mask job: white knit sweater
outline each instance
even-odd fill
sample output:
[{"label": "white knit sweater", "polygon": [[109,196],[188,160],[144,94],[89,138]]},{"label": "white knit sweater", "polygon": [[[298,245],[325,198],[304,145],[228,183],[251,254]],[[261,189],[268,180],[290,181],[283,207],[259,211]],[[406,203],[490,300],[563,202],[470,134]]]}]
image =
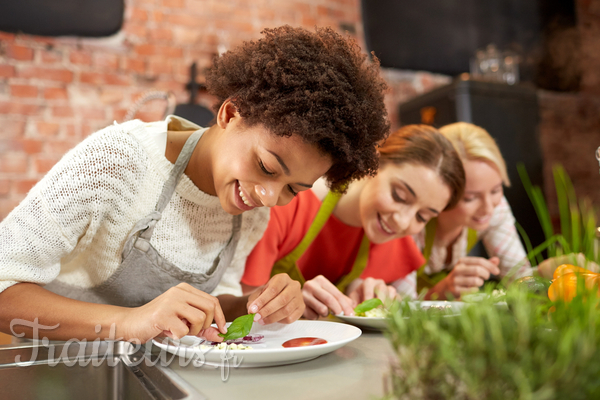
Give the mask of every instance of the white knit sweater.
[{"label": "white knit sweater", "polygon": [[[157,200],[173,166],[164,156],[164,146],[157,142],[156,133],[165,134],[167,129],[199,129],[196,125],[176,117],[168,117],[165,121],[150,123],[134,121],[108,127],[93,134],[65,155],[29,193],[22,203],[12,211],[0,225],[0,292],[19,282],[48,283],[55,279],[82,288],[94,287],[108,279],[120,265],[122,249],[129,232],[136,222],[154,210]],[[183,175],[152,236],[151,243],[163,257],[185,271],[196,273],[205,273],[231,236],[232,217],[221,208],[218,198],[200,191],[187,176]],[[269,208],[260,208],[244,213],[240,240],[231,265],[212,294],[242,295],[240,284],[246,257],[262,235],[268,223]]]}]

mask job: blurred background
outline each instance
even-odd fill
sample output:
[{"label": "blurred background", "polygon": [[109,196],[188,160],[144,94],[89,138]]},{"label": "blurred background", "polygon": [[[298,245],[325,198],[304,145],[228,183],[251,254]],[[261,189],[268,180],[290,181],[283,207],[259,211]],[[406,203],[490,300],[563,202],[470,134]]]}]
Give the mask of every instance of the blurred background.
[{"label": "blurred background", "polygon": [[[293,0],[102,0],[24,0],[0,3],[0,221],[23,199],[30,188],[69,150],[89,134],[114,122],[136,117],[148,121],[162,119],[165,112],[175,109],[182,115],[206,120],[212,100],[203,89],[204,72],[213,57],[245,41],[259,37],[261,29],[286,24],[303,27],[330,26],[355,38],[365,52],[372,51],[381,59],[383,75],[390,87],[385,99],[393,128],[416,122],[440,125],[462,119],[487,128],[497,140],[509,164],[513,186],[522,186],[514,171],[516,162],[525,162],[535,183],[543,185],[552,214],[557,215],[551,167],[560,162],[573,180],[578,196],[589,196],[595,204],[600,203],[600,177],[594,151],[600,144],[600,0],[498,0],[483,2],[476,0]],[[522,204],[508,198],[514,209]]]}]

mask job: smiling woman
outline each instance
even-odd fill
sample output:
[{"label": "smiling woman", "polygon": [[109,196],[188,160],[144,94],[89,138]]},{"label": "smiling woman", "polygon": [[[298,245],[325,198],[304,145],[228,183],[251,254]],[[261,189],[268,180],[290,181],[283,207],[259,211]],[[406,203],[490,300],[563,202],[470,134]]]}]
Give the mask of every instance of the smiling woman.
[{"label": "smiling woman", "polygon": [[[452,142],[460,155],[465,169],[466,183],[464,195],[455,208],[444,212],[415,238],[428,260],[421,273],[419,281],[420,287],[428,288],[427,298],[436,297],[442,299],[448,296],[459,298],[461,294],[478,288],[494,275],[503,277],[516,265],[524,261],[526,254],[515,227],[515,221],[509,205],[503,195],[503,185],[510,186],[504,160],[493,138],[484,129],[468,123],[460,122],[440,128],[441,132]],[[468,252],[480,239],[491,258],[475,257],[467,257]],[[531,275],[530,264],[526,263],[516,272],[515,277]],[[414,274],[401,284],[406,287],[414,286]]]},{"label": "smiling woman", "polygon": [[249,256],[242,282],[248,292],[268,281],[270,275],[284,272],[303,284],[303,297],[306,304],[305,317],[310,318],[327,315],[330,309],[335,314],[353,315],[354,305],[376,296],[383,298],[396,296],[395,288],[387,284],[404,277],[422,265],[424,260],[410,235],[418,233],[428,221],[447,208],[455,205],[462,195],[465,177],[460,158],[448,140],[435,129],[424,125],[409,125],[392,134],[379,148],[381,164],[377,175],[351,183],[342,196],[329,192],[323,180],[317,181],[313,189],[297,196],[288,207],[272,209],[270,222],[265,234]]},{"label": "smiling woman", "polygon": [[[240,284],[246,257],[267,226],[269,207],[288,204],[299,192],[308,190],[321,175],[328,177],[332,190],[341,191],[351,180],[374,174],[378,164],[376,145],[387,136],[389,128],[382,96],[385,85],[380,77],[377,62],[369,63],[355,42],[327,28],[310,31],[288,27],[263,30],[264,38],[246,43],[216,59],[207,76],[207,90],[217,97],[215,125],[205,129],[179,117],[170,116],[164,121],[145,123],[138,120],[110,126],[92,135],[67,154],[30,192],[27,197],[0,225],[0,330],[11,333],[11,321],[17,318],[57,327],[46,334],[50,339],[119,338],[144,342],[156,336],[202,335],[219,342],[218,331],[225,332],[225,320],[252,313],[258,323],[294,322],[305,309],[299,284],[283,274],[274,277],[253,292],[243,296]],[[219,330],[210,326],[214,318]]]}]

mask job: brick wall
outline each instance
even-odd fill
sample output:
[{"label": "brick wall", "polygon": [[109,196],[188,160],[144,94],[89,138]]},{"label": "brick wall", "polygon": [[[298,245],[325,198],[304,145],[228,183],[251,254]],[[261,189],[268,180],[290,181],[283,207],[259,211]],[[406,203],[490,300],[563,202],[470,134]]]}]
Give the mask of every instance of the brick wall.
[{"label": "brick wall", "polygon": [[[359,0],[255,0],[251,2],[238,0],[125,0],[126,7],[123,30],[110,38],[88,39],[70,37],[50,38],[0,33],[0,221],[21,201],[31,187],[71,148],[92,132],[115,121],[121,121],[128,110],[145,90],[154,89],[174,91],[179,103],[187,102],[189,95],[184,88],[189,78],[189,66],[197,61],[200,81],[202,69],[208,66],[213,55],[249,39],[257,38],[261,29],[286,24],[311,28],[315,26],[331,26],[340,31],[349,30],[364,49],[364,42]],[[591,196],[596,204],[600,203],[600,182],[593,154],[587,154],[600,144],[600,121],[597,117],[600,101],[600,0],[577,0],[582,52],[582,93],[563,94],[552,92],[540,92],[541,113],[540,134],[544,155],[548,197],[552,196],[550,173],[553,162],[563,164],[574,179],[577,193]],[[426,73],[383,69],[382,73],[390,87],[386,102],[393,129],[399,126],[397,114],[398,104],[449,81],[449,77]],[[161,118],[164,105],[160,99],[145,105],[137,115],[140,119],[153,120]],[[199,102],[209,106],[211,98],[200,96]]]},{"label": "brick wall", "polygon": [[[184,88],[189,79],[189,68],[192,62],[197,62],[200,81],[202,69],[210,65],[212,56],[245,40],[257,38],[262,28],[288,24],[311,29],[315,26],[331,26],[340,31],[348,30],[364,46],[359,0],[305,0],[297,1],[263,0],[246,1],[236,0],[127,0],[123,29],[113,37],[97,39],[68,37],[48,38],[19,34],[0,33],[0,221],[22,200],[30,188],[71,148],[92,132],[115,121],[121,121],[132,104],[148,89],[169,90],[175,92],[179,104],[188,101],[189,95]],[[437,81],[426,73],[396,75],[390,71],[391,90],[388,99],[391,117],[395,116],[398,100],[430,89]],[[161,118],[164,105],[161,100],[155,100],[143,107],[136,116],[144,120],[155,120]],[[210,106],[210,98],[199,96],[199,102]]]}]

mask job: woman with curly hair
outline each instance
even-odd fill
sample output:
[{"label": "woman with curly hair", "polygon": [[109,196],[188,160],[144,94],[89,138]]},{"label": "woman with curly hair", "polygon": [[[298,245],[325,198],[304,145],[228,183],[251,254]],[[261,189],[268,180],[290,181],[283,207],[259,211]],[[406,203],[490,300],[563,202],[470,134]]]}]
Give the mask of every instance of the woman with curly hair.
[{"label": "woman with curly hair", "polygon": [[[356,44],[327,28],[311,32],[286,26],[263,31],[264,38],[248,42],[218,58],[207,76],[207,87],[217,98],[215,125],[204,129],[174,115],[161,122],[145,123],[138,120],[112,125],[90,136],[64,156],[0,225],[0,330],[15,333],[10,322],[17,318],[53,327],[43,334],[51,339],[114,338],[145,342],[156,336],[202,335],[211,340],[221,340],[216,334],[226,332],[225,322],[245,313],[254,313],[258,323],[291,322],[300,317],[305,309],[299,285],[284,274],[276,276],[252,293],[243,297],[240,284],[246,257],[266,229],[270,207],[288,204],[299,192],[308,190],[319,177],[326,176],[333,191],[340,192],[351,180],[374,174],[377,168],[376,144],[386,137],[389,130],[383,99],[384,81],[378,76],[378,63],[368,63]],[[31,322],[17,332],[34,336]],[[209,327],[214,319],[219,329]]]},{"label": "woman with curly hair", "polygon": [[312,189],[297,196],[288,207],[272,208],[267,231],[248,258],[242,282],[245,291],[251,292],[268,281],[271,275],[284,271],[303,284],[303,296],[306,306],[304,317],[312,319],[329,313],[351,315],[356,304],[376,296],[381,298],[394,297],[397,289],[391,284],[418,269],[425,262],[411,235],[418,233],[428,221],[456,204],[462,195],[465,182],[464,171],[459,157],[449,141],[434,128],[423,125],[409,125],[393,133],[379,148],[381,165],[376,176],[363,178],[350,184],[345,194],[341,195],[328,190],[321,179]]}]

